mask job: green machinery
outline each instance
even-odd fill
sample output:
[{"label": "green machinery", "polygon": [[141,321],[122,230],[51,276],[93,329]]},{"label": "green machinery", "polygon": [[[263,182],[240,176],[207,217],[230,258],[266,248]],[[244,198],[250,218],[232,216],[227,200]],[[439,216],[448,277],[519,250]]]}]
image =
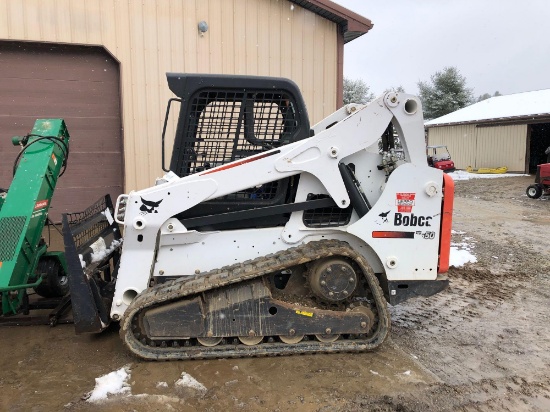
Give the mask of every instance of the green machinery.
[{"label": "green machinery", "polygon": [[46,298],[60,298],[68,293],[67,271],[64,253],[48,251],[47,246],[42,237],[42,231],[47,221],[49,207],[59,176],[64,172],[69,152],[69,135],[63,119],[38,119],[29,135],[12,138],[13,144],[23,146],[15,160],[13,180],[8,190],[0,195],[0,283],[1,305],[0,315],[7,316],[14,315],[22,312],[28,314],[29,308],[34,309],[30,305],[27,291],[32,288],[37,294]]}]

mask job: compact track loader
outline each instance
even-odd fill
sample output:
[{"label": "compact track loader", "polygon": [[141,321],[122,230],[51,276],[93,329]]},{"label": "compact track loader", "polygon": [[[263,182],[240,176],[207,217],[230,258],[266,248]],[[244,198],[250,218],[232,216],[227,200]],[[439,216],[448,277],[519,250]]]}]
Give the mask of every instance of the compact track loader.
[{"label": "compact track loader", "polygon": [[[416,96],[389,92],[367,105],[346,105],[311,128],[303,99],[296,85],[290,80],[264,77],[180,74],[167,74],[169,88],[177,97],[169,102],[164,131],[173,101],[181,104],[170,165],[164,176],[152,187],[118,197],[113,218],[125,228],[120,262],[111,279],[92,279],[78,259],[68,219],[64,227],[73,307],[78,313],[78,332],[100,332],[112,321],[120,321],[120,335],[128,349],[140,358],[160,360],[255,356],[325,352],[357,352],[375,349],[384,342],[391,327],[387,306],[415,296],[429,296],[447,287],[453,195],[452,178],[427,165],[421,104]],[[396,139],[402,145],[404,161],[396,158]]]}]

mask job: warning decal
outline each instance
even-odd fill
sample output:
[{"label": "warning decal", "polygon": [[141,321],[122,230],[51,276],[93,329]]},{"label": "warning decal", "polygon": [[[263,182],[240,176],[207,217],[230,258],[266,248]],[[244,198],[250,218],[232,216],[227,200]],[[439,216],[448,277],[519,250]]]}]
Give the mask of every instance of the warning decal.
[{"label": "warning decal", "polygon": [[35,204],[34,211],[36,211],[47,207],[48,205],[48,200],[40,200]]},{"label": "warning decal", "polygon": [[396,193],[396,204],[398,209],[397,211],[401,213],[411,213],[412,209],[415,204],[415,193]]}]

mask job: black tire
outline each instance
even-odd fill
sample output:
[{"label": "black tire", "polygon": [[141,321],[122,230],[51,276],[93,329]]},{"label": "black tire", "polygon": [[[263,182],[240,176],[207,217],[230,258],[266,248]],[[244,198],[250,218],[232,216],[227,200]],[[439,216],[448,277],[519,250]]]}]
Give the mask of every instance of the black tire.
[{"label": "black tire", "polygon": [[57,259],[50,257],[44,257],[40,259],[35,272],[40,276],[45,275],[41,283],[36,287],[34,289],[36,293],[43,297],[48,298],[62,297],[68,293],[69,287],[68,277]]},{"label": "black tire", "polygon": [[533,199],[537,199],[541,197],[543,192],[542,186],[538,184],[532,184],[526,189],[526,193],[528,197]]}]

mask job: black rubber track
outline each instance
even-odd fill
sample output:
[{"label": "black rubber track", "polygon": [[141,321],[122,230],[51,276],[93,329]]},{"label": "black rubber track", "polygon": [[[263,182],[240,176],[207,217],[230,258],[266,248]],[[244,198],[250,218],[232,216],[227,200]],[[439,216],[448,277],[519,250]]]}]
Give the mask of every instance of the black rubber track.
[{"label": "black rubber track", "polygon": [[[188,277],[184,277],[146,289],[133,300],[121,320],[120,335],[128,349],[140,358],[151,360],[173,360],[268,356],[315,353],[350,352],[361,352],[374,350],[382,344],[389,333],[391,323],[386,301],[377,279],[365,259],[345,242],[334,240],[320,240],[263,257]],[[357,338],[350,334],[348,339],[343,336],[335,342],[325,343],[313,340],[302,341],[296,344],[288,344],[280,342],[265,342],[252,346],[240,344],[222,344],[210,347],[200,345],[192,346],[174,346],[175,341],[153,346],[145,339],[143,343],[134,335],[133,330],[141,312],[151,308],[170,303],[210,290],[234,284],[288,268],[330,256],[343,256],[353,260],[362,270],[373,298],[377,315],[377,320],[370,333],[363,338]]]}]

